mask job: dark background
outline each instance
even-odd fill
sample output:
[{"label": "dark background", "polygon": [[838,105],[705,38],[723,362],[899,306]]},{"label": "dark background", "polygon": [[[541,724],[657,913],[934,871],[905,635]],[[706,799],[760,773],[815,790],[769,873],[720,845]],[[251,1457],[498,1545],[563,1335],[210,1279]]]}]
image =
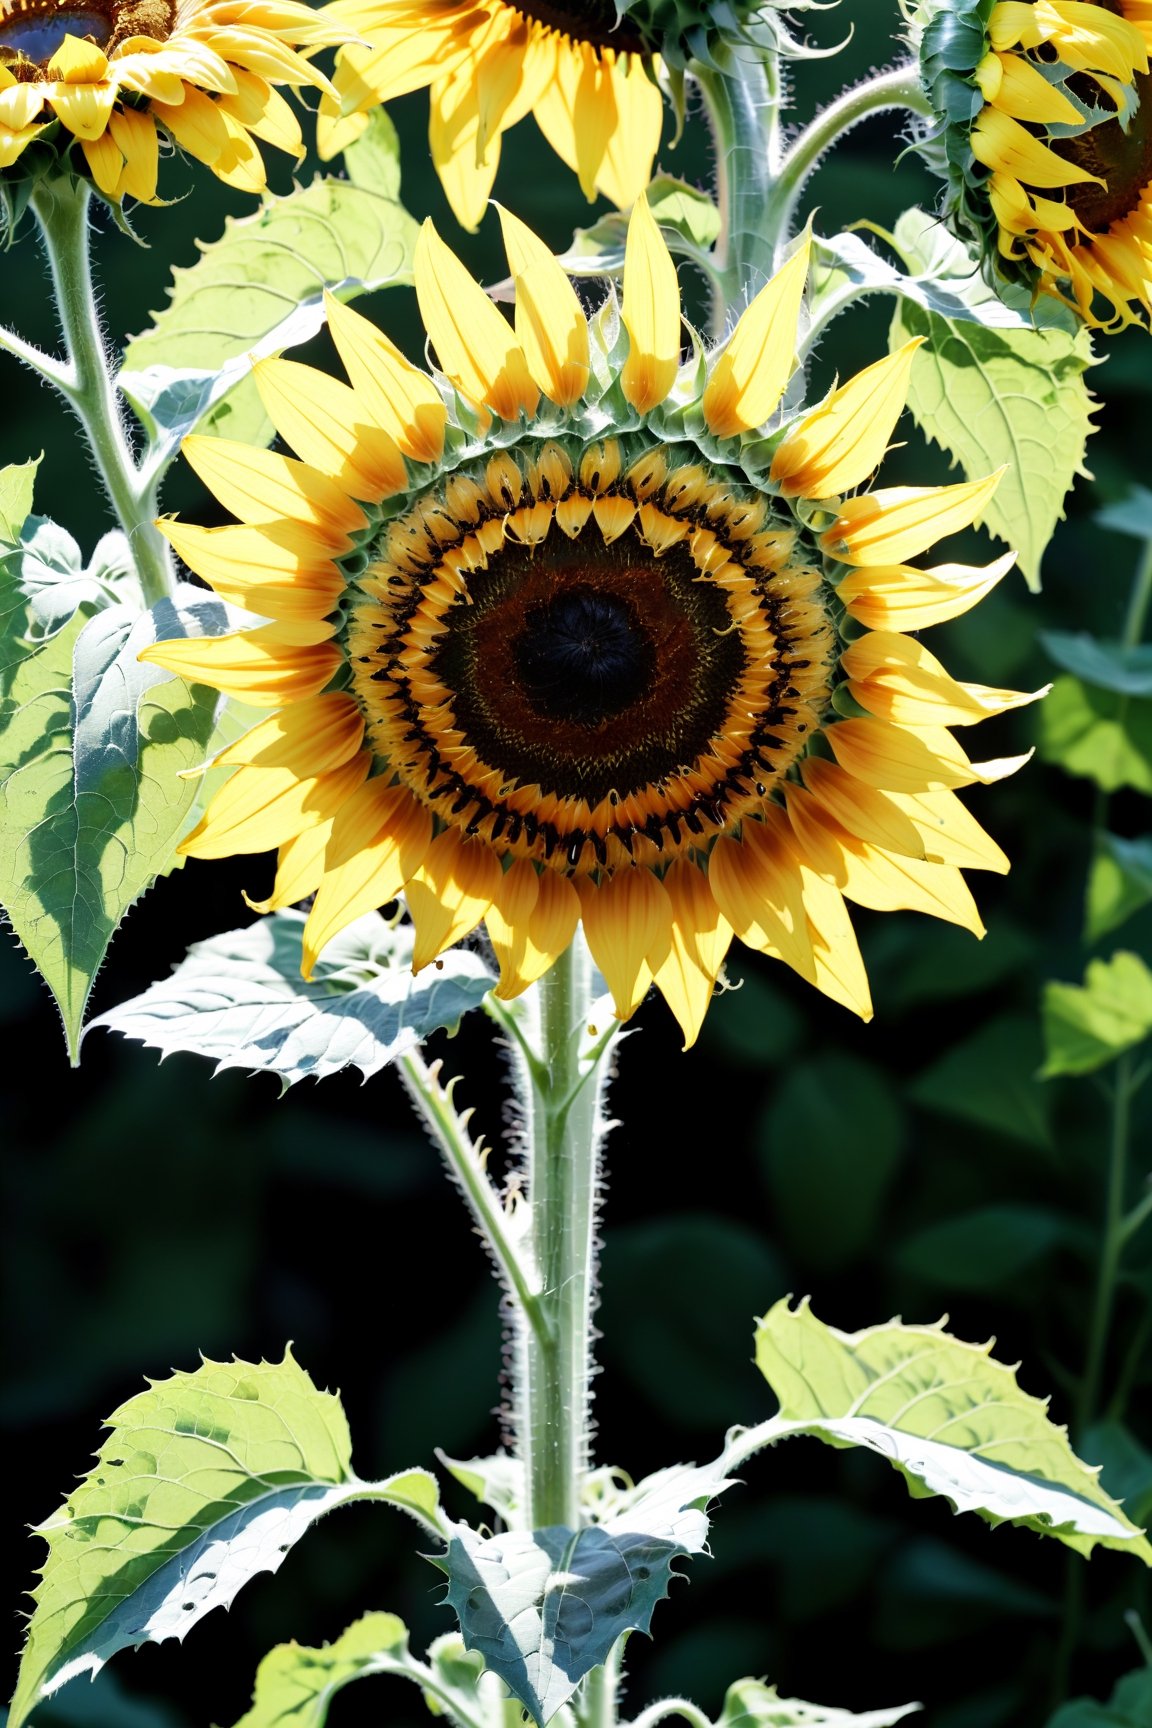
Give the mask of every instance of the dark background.
[{"label": "dark background", "polygon": [[[977,878],[987,940],[907,915],[856,917],[879,1012],[866,1028],[760,957],[735,949],[730,970],[744,985],[715,1002],[698,1049],[682,1057],[672,1017],[653,999],[623,1047],[608,1157],[597,1455],[633,1473],[715,1454],[726,1426],[770,1414],[773,1399],[750,1362],[753,1319],[786,1292],[810,1293],[819,1317],[850,1331],[892,1317],[931,1322],[947,1309],[956,1335],[996,1346],[1064,1422],[1083,1368],[1107,1150],[1107,1102],[1092,1081],[1039,1085],[1041,981],[1082,976],[1081,907],[1095,788],[1037,760],[1018,778],[968,800],[1016,862],[1010,878]],[[11,1650],[20,1638],[17,1608],[43,1550],[17,1526],[49,1516],[98,1441],[98,1421],[150,1376],[212,1356],[279,1357],[287,1339],[317,1382],[342,1391],[361,1476],[494,1448],[501,1348],[495,1286],[465,1214],[387,1073],[363,1087],[349,1074],[279,1099],[272,1078],[218,1077],[191,1056],[167,1060],[97,1031],[70,1072],[53,1006],[14,943],[0,948],[0,1025],[6,1078],[4,1419],[9,1443]],[[880,1460],[798,1441],[755,1460],[714,1517],[714,1558],[697,1560],[655,1617],[656,1642],[632,1641],[627,1708],[682,1690],[715,1714],[729,1680],[767,1674],[786,1693],[860,1709],[922,1698],[931,1728],[1035,1728],[1071,1692],[1103,1694],[1139,1657],[1124,1611],[1148,1612],[1148,1582],[1137,1562],[1103,1551],[1087,1566],[1052,1541],[951,1516],[945,1502],[914,1502]],[[38,1723],[154,1728],[233,1723],[247,1707],[257,1659],[275,1641],[323,1642],[369,1607],[399,1611],[422,1643],[451,1624],[432,1568],[413,1553],[414,1526],[375,1507],[340,1511],[182,1647],[150,1647],[37,1713]],[[1043,627],[1119,633],[1137,544],[1095,526],[1092,511],[1145,475],[1151,346],[1139,332],[1110,343],[1092,382],[1103,404],[1089,465],[1046,561],[1044,594],[1031,598],[1018,577],[931,642],[957,676],[1031,688],[1051,675],[1036,638]],[[238,890],[263,878],[250,860],[186,866],[130,914],[95,989],[94,1012],[136,993],[178,961],[190,941],[249,921]],[[162,190],[181,201],[137,216],[146,251],[109,231],[98,249],[113,337],[139,330],[162,301],[168,270],[250,204],[193,168],[170,162]],[[1080,1446],[1137,1518],[1152,1509],[1147,1406],[1151,1227],[1132,1245],[1117,1308],[1102,1416],[1117,1419]],[[50,396],[8,362],[0,457],[11,462],[45,449],[37,498],[89,547],[109,524],[74,430]],[[813,186],[825,232],[865,215],[885,224],[934,190],[912,158],[894,170],[895,128],[875,121],[826,164]],[[507,143],[497,194],[559,249],[589,216],[575,184],[526,122]],[[504,273],[494,216],[474,241],[456,231],[427,161],[424,95],[398,102],[407,207],[436,221],[488,281]],[[889,12],[856,6],[854,40],[841,59],[798,69],[799,111],[894,53]],[[6,317],[30,338],[50,341],[48,286],[29,237],[2,260]],[[504,1102],[479,1016],[444,1052],[492,1136]],[[845,375],[884,352],[889,307],[876,304],[840,321],[821,361]],[[347,1690],[331,1709],[333,1728],[422,1717],[415,1693],[377,1682]],[[941,480],[947,463],[910,428],[886,479]],[[983,727],[978,755],[1004,755],[1033,741],[1035,709]],[[366,308],[418,353],[414,296],[392,289]],[[692,114],[687,137],[662,165],[699,183],[709,176],[703,117]],[[174,475],[163,504],[195,514],[204,505],[189,474]],[[1112,801],[1113,830],[1137,833],[1147,810],[1132,794]],[[1147,915],[1102,945],[1148,949]],[[813,25],[825,44],[846,34],[844,10]],[[464,1491],[447,1486],[453,1513],[471,1513]],[[991,555],[975,535],[958,555]],[[1132,1145],[1148,1145],[1146,1111]]]}]

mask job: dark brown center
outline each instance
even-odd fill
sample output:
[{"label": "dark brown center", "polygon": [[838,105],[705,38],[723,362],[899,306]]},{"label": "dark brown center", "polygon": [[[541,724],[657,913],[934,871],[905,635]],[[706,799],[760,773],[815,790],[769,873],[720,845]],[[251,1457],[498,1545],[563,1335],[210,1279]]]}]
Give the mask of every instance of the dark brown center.
[{"label": "dark brown center", "polygon": [[618,20],[616,8],[611,0],[589,0],[584,4],[557,5],[550,0],[515,0],[516,10],[526,17],[550,29],[600,48],[610,48],[620,53],[643,53],[647,46],[641,34],[630,26],[626,19]]},{"label": "dark brown center", "polygon": [[1052,141],[1053,152],[1105,182],[1102,186],[1090,181],[1067,188],[1064,197],[1086,229],[1095,234],[1103,234],[1138,208],[1142,194],[1152,181],[1152,74],[1137,74],[1135,82],[1140,104],[1126,132],[1118,120],[1102,123],[1074,138]]},{"label": "dark brown center", "polygon": [[165,41],[171,32],[173,12],[168,0],[81,0],[80,4],[64,5],[48,0],[0,0],[0,62],[16,74],[34,78],[42,73],[69,35],[86,40],[109,53],[121,42],[137,35]]}]

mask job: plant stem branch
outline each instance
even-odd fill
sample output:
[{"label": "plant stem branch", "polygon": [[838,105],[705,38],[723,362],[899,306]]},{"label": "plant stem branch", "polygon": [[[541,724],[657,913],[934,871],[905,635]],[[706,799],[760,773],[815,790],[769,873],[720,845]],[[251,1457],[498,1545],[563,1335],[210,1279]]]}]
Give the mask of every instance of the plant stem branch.
[{"label": "plant stem branch", "polygon": [[741,308],[773,273],[777,262],[768,229],[768,215],[779,156],[779,76],[776,56],[738,58],[731,48],[716,48],[716,65],[692,67],[707,109],[713,137],[717,200],[721,217],[721,232],[714,249],[716,279],[711,332],[717,341],[724,335],[731,312]]},{"label": "plant stem branch", "polygon": [[398,1060],[399,1072],[413,1106],[442,1153],[465,1198],[473,1217],[528,1325],[544,1342],[547,1338],[547,1325],[537,1284],[509,1228],[509,1218],[483,1168],[483,1155],[469,1137],[465,1119],[457,1112],[452,1097],[452,1085],[442,1086],[439,1079],[440,1064],[429,1066],[418,1052],[410,1051]]},{"label": "plant stem branch", "polygon": [[705,1712],[689,1700],[677,1697],[660,1700],[646,1708],[629,1724],[627,1728],[656,1728],[657,1724],[672,1716],[680,1716],[690,1723],[692,1728],[711,1728],[711,1723]]},{"label": "plant stem branch", "polygon": [[1130,1126],[1131,1084],[1131,1054],[1127,1052],[1118,1059],[1114,1078],[1104,1228],[1095,1296],[1090,1326],[1087,1358],[1077,1406],[1077,1431],[1081,1435],[1096,1416],[1117,1275],[1125,1237],[1124,1199]]},{"label": "plant stem branch", "polygon": [[1129,597],[1121,645],[1127,650],[1138,646],[1142,639],[1152,598],[1152,537],[1145,542],[1141,558],[1134,575]]},{"label": "plant stem branch", "polygon": [[67,394],[74,382],[71,368],[28,342],[16,332],[0,325],[0,349],[6,350],[63,394]]},{"label": "plant stem branch", "polygon": [[68,358],[52,381],[68,401],[81,422],[112,508],[131,547],[145,598],[150,605],[171,594],[173,585],[169,550],[152,522],[156,506],[154,491],[142,481],[127,439],[120,405],[109,371],[108,359],[91,272],[89,208],[91,193],[86,184],[63,177],[40,183],[31,198],[51,272],[57,312]]}]

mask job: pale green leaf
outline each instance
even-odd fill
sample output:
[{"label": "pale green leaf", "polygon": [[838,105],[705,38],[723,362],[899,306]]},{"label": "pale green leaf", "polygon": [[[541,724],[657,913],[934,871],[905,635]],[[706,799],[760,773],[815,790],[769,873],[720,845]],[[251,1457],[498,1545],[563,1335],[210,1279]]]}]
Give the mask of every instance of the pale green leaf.
[{"label": "pale green leaf", "polygon": [[1087,684],[1126,695],[1142,697],[1152,695],[1152,645],[1130,646],[1101,640],[1086,632],[1070,633],[1045,631],[1040,633],[1040,641],[1052,660],[1065,671],[1073,674]]},{"label": "pale green leaf", "polygon": [[390,1613],[368,1613],[349,1627],[333,1643],[314,1648],[292,1642],[275,1647],[262,1660],[257,1671],[252,1707],[237,1724],[235,1728],[324,1728],[330,1703],[336,1694],[354,1680],[372,1674],[408,1674],[410,1662],[407,1645],[407,1630],[402,1621]]},{"label": "pale green leaf", "polygon": [[412,972],[412,926],[390,924],[377,913],[367,914],[329,943],[310,983],[300,976],[304,913],[285,911],[194,945],[172,975],[91,1023],[139,1040],[166,1055],[179,1050],[211,1058],[219,1071],[231,1067],[276,1073],[285,1087],[305,1077],[318,1079],[348,1066],[357,1066],[366,1078],[440,1028],[454,1028],[464,1013],[478,1005],[495,981],[479,955],[457,947],[415,976]]},{"label": "pale green leaf", "polygon": [[1042,757],[1072,775],[1090,778],[1109,794],[1127,786],[1152,796],[1152,703],[1088,685],[1071,676],[1056,679],[1050,694],[1038,710],[1038,749]]},{"label": "pale green leaf", "polygon": [[524,1467],[522,1461],[505,1452],[458,1461],[438,1449],[437,1458],[459,1483],[508,1524],[515,1522],[524,1497]]},{"label": "pale green leaf", "polygon": [[632,1630],[647,1631],[657,1602],[666,1595],[674,1558],[703,1550],[708,1532],[707,1504],[730,1484],[721,1468],[684,1466],[663,1471],[605,1504],[603,1520],[578,1531],[561,1526],[484,1537],[463,1523],[452,1526],[447,1556],[439,1561],[449,1578],[447,1599],[457,1615],[466,1647],[479,1654],[541,1726],[550,1721],[572,1696],[584,1675],[604,1663],[617,1640]]},{"label": "pale green leaf", "polygon": [[[270,197],[256,214],[228,221],[220,241],[201,245],[201,256],[191,268],[175,270],[169,302],[150,328],[130,341],[124,359],[125,372],[134,374],[159,365],[183,373],[214,373],[246,353],[297,308],[318,308],[325,285],[344,296],[410,280],[417,224],[394,198],[344,180],[319,179],[281,198]],[[247,442],[269,442],[273,433],[250,379],[244,379],[210,414],[202,428]]]},{"label": "pale green leaf", "polygon": [[779,1696],[776,1687],[754,1679],[743,1679],[729,1687],[715,1728],[888,1728],[921,1708],[917,1703],[859,1713],[843,1709],[815,1705]]},{"label": "pale green leaf", "polygon": [[1148,1728],[1152,1721],[1152,1667],[1145,1667],[1119,1680],[1108,1704],[1085,1697],[1072,1700],[1061,1706],[1049,1720],[1047,1728]]},{"label": "pale green leaf", "polygon": [[[707,272],[711,269],[711,249],[721,231],[721,216],[713,200],[704,192],[682,180],[666,174],[657,174],[646,189],[648,205],[673,253],[690,259]],[[571,247],[559,260],[572,275],[622,275],[628,218],[617,211],[609,211],[586,228],[575,231]]]},{"label": "pale green leaf", "polygon": [[0,560],[0,786],[0,903],[56,999],[73,1058],[93,980],[122,915],[173,861],[177,843],[189,826],[200,789],[178,775],[203,761],[221,706],[216,694],[137,661],[141,649],[158,639],[227,629],[229,610],[203,589],[188,586],[144,612],[122,535],[106,536],[87,571],[68,535],[33,516],[25,526],[25,545]]},{"label": "pale green leaf", "polygon": [[114,1411],[92,1468],[55,1516],[37,1528],[50,1547],[38,1586],[8,1728],[19,1728],[37,1702],[81,1674],[94,1674],[121,1649],[183,1636],[212,1608],[229,1606],[240,1588],[259,1572],[277,1570],[294,1544],[322,1513],[351,1500],[371,1499],[398,1506],[438,1533],[435,1481],[424,1471],[408,1471],[376,1484],[360,1482],[352,1472],[347,1424],[338,1398],[318,1390],[288,1352],[282,1363],[206,1362],[194,1372],[155,1382]]},{"label": "pale green leaf", "polygon": [[385,198],[399,201],[401,180],[400,146],[396,129],[385,107],[377,106],[371,111],[367,125],[356,140],[343,151],[344,168],[352,183]]},{"label": "pale green leaf", "polygon": [[888,340],[893,350],[917,335],[925,340],[911,367],[908,407],[925,436],[942,447],[970,480],[980,478],[1005,464],[1008,468],[981,519],[990,531],[1018,553],[1020,567],[1031,587],[1038,588],[1042,555],[1063,513],[1063,501],[1083,463],[1092,405],[1084,375],[1093,358],[1087,330],[1072,334],[1056,329],[996,329],[972,320],[953,320],[901,298],[897,304]]},{"label": "pale green leaf", "polygon": [[1053,982],[1045,985],[1042,1009],[1046,1056],[1041,1078],[1091,1073],[1145,1040],[1152,1032],[1152,972],[1138,955],[1120,950],[1107,961],[1099,959],[1088,962],[1084,987]]},{"label": "pale green leaf", "polygon": [[1129,840],[1107,833],[1099,835],[1088,882],[1086,940],[1094,943],[1152,902],[1152,836]]},{"label": "pale green leaf", "polygon": [[0,549],[14,546],[19,542],[22,528],[32,510],[35,478],[42,456],[20,464],[9,465],[0,470]]},{"label": "pale green leaf", "polygon": [[939,1326],[906,1326],[896,1321],[848,1335],[817,1321],[806,1300],[793,1310],[785,1298],[758,1324],[755,1359],[781,1403],[778,1416],[763,1426],[765,1441],[793,1433],[811,1434],[837,1447],[868,1447],[903,1474],[914,1497],[943,1494],[957,1511],[974,1511],[991,1524],[1014,1523],[1053,1536],[1085,1555],[1100,1543],[1152,1563],[1152,1546],[1099,1484],[1098,1471],[1081,1463],[1071,1450],[1065,1429],[1049,1420],[1047,1403],[1022,1392],[1011,1369],[990,1357],[991,1344],[974,1347],[950,1336]]}]

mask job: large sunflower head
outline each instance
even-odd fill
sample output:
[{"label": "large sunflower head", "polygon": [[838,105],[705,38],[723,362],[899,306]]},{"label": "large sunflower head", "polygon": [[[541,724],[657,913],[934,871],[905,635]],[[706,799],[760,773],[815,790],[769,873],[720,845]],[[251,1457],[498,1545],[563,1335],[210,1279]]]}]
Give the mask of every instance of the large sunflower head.
[{"label": "large sunflower head", "polygon": [[497,173],[502,135],[531,113],[551,146],[576,174],[588,199],[600,192],[627,209],[648,184],[662,126],[661,77],[681,108],[683,71],[690,56],[706,56],[719,39],[739,40],[762,8],[744,0],[714,6],[699,0],[583,0],[579,3],[530,0],[335,0],[327,11],[359,40],[340,54],[334,81],[339,95],[321,104],[318,138],[321,155],[329,158],[355,140],[376,104],[428,86],[431,100],[430,140],[433,159],[454,212],[463,226],[474,230],[483,215]]},{"label": "large sunflower head", "polygon": [[[77,141],[88,173],[104,196],[117,203],[126,195],[148,203],[157,200],[159,137],[167,137],[229,184],[258,193],[265,185],[264,163],[254,141],[260,139],[301,157],[305,151],[298,121],[275,85],[332,87],[298,50],[346,41],[346,32],[299,0],[7,0],[0,0],[0,170],[12,175],[49,168]],[[28,150],[36,142],[54,144],[52,152]]]},{"label": "large sunflower head", "polygon": [[1149,75],[1152,10],[1148,0],[944,0],[932,0],[921,40],[921,64],[940,122],[927,150],[949,179],[948,213],[1003,278],[1058,296],[1094,325],[1131,323],[1152,312],[1152,79]]},{"label": "large sunflower head", "polygon": [[653,979],[693,1039],[734,934],[867,1018],[871,1001],[844,897],[881,910],[907,906],[981,930],[960,866],[1006,869],[1003,855],[959,803],[954,788],[1000,777],[1013,762],[973,763],[948,731],[1029,698],[952,679],[912,632],[970,608],[1010,566],[915,568],[908,560],[977,516],[997,481],[856,492],[878,465],[902,407],[913,343],[844,384],[814,410],[781,419],[807,265],[803,246],[750,305],[717,355],[682,358],[676,270],[644,201],[630,219],[621,313],[612,295],[589,323],[557,261],[523,223],[501,216],[517,295],[514,328],[427,224],[415,258],[418,301],[441,372],[413,368],[372,324],[333,300],[329,324],[350,385],[282,359],[257,365],[262,400],[296,458],[207,437],[187,441],[192,465],[239,522],[226,527],[163,524],[181,557],[225,598],[272,620],[230,636],[159,644],[143,657],[275,712],[217,760],[237,768],[181,850],[199,859],[280,847],[268,910],[314,895],[305,935],[305,967],[350,920],[404,893],[415,927],[418,970],[485,920],[509,998],[546,970],[582,925],[622,1018],[630,1015]]}]

